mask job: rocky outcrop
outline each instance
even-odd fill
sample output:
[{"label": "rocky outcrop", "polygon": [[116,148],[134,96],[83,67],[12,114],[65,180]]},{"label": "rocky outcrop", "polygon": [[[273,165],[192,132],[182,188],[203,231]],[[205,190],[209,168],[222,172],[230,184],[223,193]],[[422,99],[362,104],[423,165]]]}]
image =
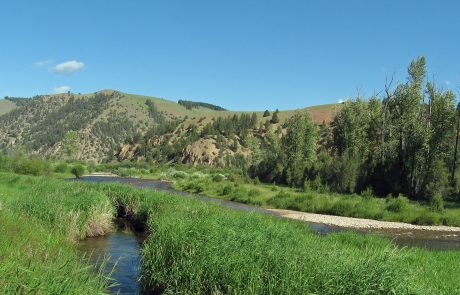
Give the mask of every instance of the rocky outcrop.
[{"label": "rocky outcrop", "polygon": [[210,137],[212,138],[202,138],[188,145],[184,150],[182,158],[182,162],[197,165],[222,166],[226,166],[228,159],[232,159],[238,154],[242,155],[246,157],[249,153],[249,150],[241,146],[237,138],[230,139],[226,139],[224,143],[219,145],[224,145],[224,147],[219,148],[216,138]]},{"label": "rocky outcrop", "polygon": [[131,159],[133,159],[138,152],[141,146],[141,144],[136,144],[128,145],[130,144],[125,144],[123,145],[122,145],[117,155],[118,160],[121,161]]}]

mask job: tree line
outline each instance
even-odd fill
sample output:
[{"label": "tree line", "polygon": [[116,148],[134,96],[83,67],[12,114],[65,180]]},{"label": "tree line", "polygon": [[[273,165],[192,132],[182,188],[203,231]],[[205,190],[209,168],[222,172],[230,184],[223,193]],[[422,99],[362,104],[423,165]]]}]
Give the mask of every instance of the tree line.
[{"label": "tree line", "polygon": [[213,104],[202,102],[198,102],[187,100],[180,100],[179,99],[178,104],[183,106],[187,109],[191,110],[193,108],[197,108],[201,107],[206,108],[217,111],[226,111],[226,109],[222,107]]},{"label": "tree line", "polygon": [[406,82],[395,85],[391,82],[386,83],[383,94],[365,99],[361,97],[345,102],[330,124],[315,124],[306,112],[299,112],[280,125],[278,110],[271,114],[268,110],[263,113],[264,122],[259,122],[256,114],[244,113],[227,117],[219,117],[201,127],[190,125],[182,136],[174,139],[171,133],[178,128],[186,128],[178,121],[168,121],[161,118],[153,103],[149,107],[151,117],[157,119],[157,125],[146,133],[143,140],[147,143],[152,137],[162,137],[161,143],[144,147],[142,154],[150,161],[180,161],[182,152],[187,145],[205,136],[215,136],[220,149],[227,148],[225,138],[237,138],[242,145],[251,151],[244,161],[239,154],[237,160],[228,162],[240,166],[247,175],[265,182],[273,182],[309,189],[353,193],[358,193],[371,190],[374,194],[382,196],[403,194],[412,198],[430,200],[435,197],[458,196],[459,186],[457,168],[460,107],[456,103],[456,96],[451,90],[444,90],[426,78],[426,62],[424,57],[419,57],[411,62],[408,68],[408,78]]},{"label": "tree line", "polygon": [[456,105],[456,98],[454,92],[436,87],[435,82],[426,82],[426,72],[425,57],[420,57],[409,64],[407,82],[391,87],[390,82],[386,85],[384,98],[372,97],[366,100],[360,97],[346,102],[334,118],[330,126],[323,124],[317,127],[306,114],[297,114],[285,123],[286,133],[283,137],[278,137],[269,130],[262,143],[262,152],[258,152],[256,147],[252,162],[247,167],[253,177],[258,177],[266,181],[275,181],[294,186],[305,186],[332,190],[347,193],[361,192],[371,188],[376,195],[402,194],[418,199],[430,199],[436,196],[450,196],[458,194],[457,156],[460,115],[460,105]]}]

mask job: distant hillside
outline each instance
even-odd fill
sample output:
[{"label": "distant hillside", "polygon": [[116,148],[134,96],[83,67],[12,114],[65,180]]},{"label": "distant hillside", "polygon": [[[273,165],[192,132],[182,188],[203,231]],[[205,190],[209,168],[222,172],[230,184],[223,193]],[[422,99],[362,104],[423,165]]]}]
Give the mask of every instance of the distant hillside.
[{"label": "distant hillside", "polygon": [[[174,154],[176,159],[180,158],[184,161],[203,162],[202,155],[208,153],[219,160],[229,151],[227,145],[232,144],[235,148],[241,144],[241,140],[229,137],[225,138],[210,136],[206,140],[189,133],[205,134],[204,128],[216,126],[216,121],[237,116],[245,119],[251,117],[257,127],[267,123],[272,117],[263,117],[263,111],[254,112],[227,111],[217,106],[194,102],[182,104],[159,98],[128,94],[112,90],[105,90],[94,93],[81,95],[71,94],[42,95],[28,100],[19,99],[0,100],[0,148],[13,149],[24,146],[31,151],[50,157],[63,157],[63,142],[67,131],[77,131],[79,151],[77,159],[99,161],[108,160],[116,156],[120,159],[131,159],[147,157],[139,151],[143,147],[157,144],[178,149]],[[334,104],[307,108],[300,110],[280,111],[277,115],[280,121],[272,127],[277,128],[297,111],[307,111],[316,123],[330,122],[340,106]]]},{"label": "distant hillside", "polygon": [[31,101],[31,99],[30,98],[20,97],[10,97],[6,96],[4,99],[12,102],[17,106],[23,106],[30,103]]},{"label": "distant hillside", "polygon": [[9,112],[17,107],[15,103],[5,99],[0,99],[0,116],[4,114]]}]

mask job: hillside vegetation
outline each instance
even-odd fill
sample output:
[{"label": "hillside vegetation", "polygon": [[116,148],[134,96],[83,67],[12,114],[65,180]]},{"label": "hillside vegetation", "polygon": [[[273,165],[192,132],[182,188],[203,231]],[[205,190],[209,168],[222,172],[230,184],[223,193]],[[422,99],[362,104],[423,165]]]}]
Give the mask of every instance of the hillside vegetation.
[{"label": "hillside vegetation", "polygon": [[[67,132],[76,132],[77,136],[75,143],[79,152],[71,156],[75,159],[99,162],[112,160],[116,157],[123,159],[133,159],[146,158],[138,151],[141,143],[154,144],[164,142],[172,146],[179,141],[186,144],[182,144],[179,158],[194,160],[205,163],[201,155],[203,150],[198,151],[199,159],[181,154],[187,147],[191,150],[196,150],[201,143],[197,141],[183,140],[191,128],[198,131],[215,120],[252,112],[243,112],[225,111],[220,107],[210,104],[182,100],[180,104],[168,100],[152,97],[128,94],[112,90],[104,90],[91,94],[81,95],[67,93],[63,94],[36,96],[30,99],[18,98],[8,98],[0,101],[0,147],[9,150],[21,149],[47,157],[56,158],[65,158],[64,145]],[[311,108],[311,114],[319,120],[331,121],[336,107],[328,106]],[[295,111],[281,111],[278,115],[282,123],[292,115]],[[258,122],[264,122],[261,112],[256,112]],[[160,138],[146,137],[153,134]],[[221,151],[217,147],[216,154]]]},{"label": "hillside vegetation", "polygon": [[0,116],[11,111],[17,107],[17,106],[15,103],[5,99],[0,99]]}]

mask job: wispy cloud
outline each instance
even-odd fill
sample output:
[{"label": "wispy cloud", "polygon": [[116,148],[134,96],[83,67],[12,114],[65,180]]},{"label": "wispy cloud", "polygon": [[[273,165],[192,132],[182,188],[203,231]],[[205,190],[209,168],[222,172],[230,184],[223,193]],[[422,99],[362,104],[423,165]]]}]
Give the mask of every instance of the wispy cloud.
[{"label": "wispy cloud", "polygon": [[65,93],[71,90],[71,87],[69,86],[56,86],[58,87],[54,87],[54,89],[53,89],[55,93]]},{"label": "wispy cloud", "polygon": [[53,67],[52,66],[52,71],[58,73],[62,73],[69,74],[77,71],[83,68],[84,68],[85,64],[82,62],[74,60],[70,60],[72,61],[68,61],[61,63],[58,64]]},{"label": "wispy cloud", "polygon": [[44,61],[39,61],[35,63],[34,62],[34,66],[38,67],[42,67],[50,65],[53,63],[53,60],[42,60]]},{"label": "wispy cloud", "polygon": [[445,83],[446,85],[450,85],[452,83],[448,80],[446,80]]}]

